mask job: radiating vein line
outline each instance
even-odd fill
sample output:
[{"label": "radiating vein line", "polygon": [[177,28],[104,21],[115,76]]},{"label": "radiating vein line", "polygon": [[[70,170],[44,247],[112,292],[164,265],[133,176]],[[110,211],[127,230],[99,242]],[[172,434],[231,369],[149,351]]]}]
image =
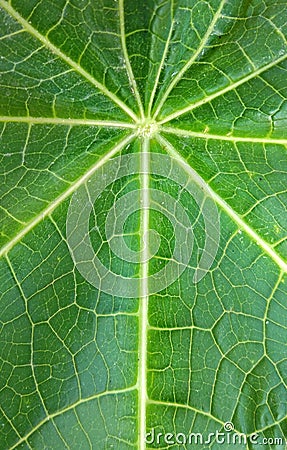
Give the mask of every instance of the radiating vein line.
[{"label": "radiating vein line", "polygon": [[53,212],[56,207],[58,206],[73,193],[74,193],[79,186],[87,180],[88,180],[90,176],[104,164],[118,152],[121,150],[135,138],[136,134],[133,133],[119,142],[116,146],[105,155],[95,164],[83,175],[76,181],[65,191],[58,197],[54,201],[49,204],[49,206],[40,213],[28,224],[8,243],[0,250],[0,257],[8,253],[13,247],[16,244],[29,232],[37,225],[46,217]]},{"label": "radiating vein line", "polygon": [[166,41],[165,46],[160,65],[159,66],[158,70],[153,89],[151,94],[149,103],[148,108],[148,118],[151,118],[151,112],[155,96],[158,86],[160,77],[165,60],[167,55],[173,30],[174,23],[173,12],[174,4],[174,0],[170,0],[171,16],[171,24],[168,36]]},{"label": "radiating vein line", "polygon": [[169,406],[175,408],[181,408],[190,410],[197,414],[199,414],[210,419],[211,420],[216,422],[224,426],[225,422],[216,417],[209,413],[208,412],[197,409],[187,404],[175,403],[170,402],[166,401],[160,401],[151,399],[150,401],[149,399],[149,403],[161,406]]},{"label": "radiating vein line", "polygon": [[145,440],[146,430],[146,414],[147,392],[147,340],[148,318],[148,308],[149,292],[148,283],[149,251],[148,235],[149,225],[149,207],[150,203],[149,194],[149,138],[143,138],[141,157],[141,187],[143,194],[142,199],[141,222],[142,249],[143,249],[141,265],[141,280],[140,292],[139,327],[140,344],[139,353],[139,373],[138,377],[139,397],[139,450],[145,450],[146,446]]},{"label": "radiating vein line", "polygon": [[128,115],[135,121],[139,120],[138,119],[134,112],[122,101],[114,94],[110,91],[102,84],[98,81],[84,69],[69,57],[53,44],[52,44],[48,38],[44,36],[38,31],[27,21],[9,4],[5,0],[0,0],[0,5],[16,20],[22,25],[24,29],[37,39],[47,48],[55,54],[64,61],[77,72],[81,75],[92,84],[98,88],[102,93],[108,97]]},{"label": "radiating vein line", "polygon": [[287,145],[287,139],[283,139],[254,137],[244,137],[228,135],[216,135],[208,133],[201,132],[197,132],[181,129],[170,127],[160,126],[160,130],[165,133],[172,134],[179,136],[187,137],[202,138],[208,140],[208,139],[215,140],[220,140],[232,142],[242,142],[253,143],[272,144],[276,144]]},{"label": "radiating vein line", "polygon": [[30,437],[44,425],[49,421],[61,415],[74,409],[82,404],[87,403],[94,400],[99,399],[102,397],[114,395],[120,395],[126,393],[131,392],[135,390],[134,386],[126,388],[120,390],[110,391],[101,392],[87,398],[83,398],[72,404],[54,413],[53,413],[46,417],[41,421],[31,430],[14,444],[9,450],[12,450],[16,448],[21,444],[27,441],[28,438]]},{"label": "radiating vein line", "polygon": [[143,118],[144,120],[144,111],[141,99],[133,72],[130,61],[127,49],[126,42],[125,27],[124,4],[124,0],[119,0],[119,9],[120,27],[120,31],[122,48],[126,67],[128,76],[135,96],[138,104],[142,120]]},{"label": "radiating vein line", "polygon": [[100,120],[86,119],[60,118],[39,117],[23,116],[12,116],[14,117],[6,116],[0,116],[0,123],[7,122],[19,123],[36,124],[52,124],[74,126],[85,126],[110,127],[121,128],[136,129],[137,125],[133,123]]},{"label": "radiating vein line", "polygon": [[[149,400],[150,405],[151,404],[167,407],[168,406],[174,408],[180,408],[190,410],[194,412],[196,414],[201,415],[208,418],[209,419],[218,423],[224,427],[224,426],[226,422],[225,422],[209,413],[205,411],[200,410],[187,404],[175,403],[170,402],[166,401],[161,401],[153,400]],[[250,435],[255,433],[256,432],[257,434],[262,433],[267,430],[271,428],[270,427],[283,422],[286,420],[287,416],[283,416],[285,417],[280,418],[280,420],[275,421],[271,424],[269,424],[263,428],[257,429],[252,433],[251,434],[247,434],[246,436],[250,436]],[[236,433],[241,434],[240,430],[234,429],[233,432]]]},{"label": "radiating vein line", "polygon": [[171,114],[166,117],[157,123],[163,124],[197,108],[206,103],[210,102],[214,99],[227,93],[230,91],[235,89],[241,85],[251,80],[257,76],[278,64],[283,61],[287,58],[287,53],[266,65],[259,68],[255,71],[245,76],[237,81],[218,91],[206,97],[201,100]]},{"label": "radiating vein line", "polygon": [[191,177],[201,185],[205,184],[208,188],[208,191],[213,199],[232,220],[237,224],[239,228],[252,238],[256,243],[265,253],[269,255],[282,271],[287,272],[287,264],[270,246],[267,242],[263,239],[242,219],[238,213],[234,211],[228,203],[227,203],[214,191],[211,188],[200,176],[193,168],[188,165],[186,161],[177,151],[170,142],[160,135],[157,135],[157,139],[166,150],[178,163],[183,165],[185,169],[189,171]]},{"label": "radiating vein line", "polygon": [[228,0],[222,0],[217,11],[214,16],[199,46],[195,52],[189,60],[179,72],[173,79],[170,84],[163,96],[154,114],[153,118],[155,119],[159,114],[161,109],[164,104],[170,93],[179,81],[180,81],[184,74],[198,57],[206,45],[208,40],[210,36],[213,31],[216,24],[221,15],[222,10]]}]

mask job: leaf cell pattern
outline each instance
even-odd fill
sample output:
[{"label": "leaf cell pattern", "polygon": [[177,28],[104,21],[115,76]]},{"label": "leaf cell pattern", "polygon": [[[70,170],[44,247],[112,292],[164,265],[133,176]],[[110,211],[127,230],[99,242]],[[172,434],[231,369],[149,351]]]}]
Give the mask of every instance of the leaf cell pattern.
[{"label": "leaf cell pattern", "polygon": [[[145,2],[121,0],[0,0],[0,70],[1,208],[0,409],[0,449],[9,449],[189,449],[200,448],[284,449],[287,435],[286,353],[287,191],[286,129],[287,123],[287,21],[285,0],[149,0]],[[104,177],[108,161],[122,155],[138,155],[143,166],[153,154],[161,154],[186,170],[186,177],[205,186],[218,209],[220,220],[220,241],[216,256],[207,274],[196,284],[193,279],[206,238],[202,210],[186,190],[167,177],[132,172],[108,185],[95,205],[90,218],[91,241],[109,268],[136,280],[144,275],[157,273],[171,259],[176,244],[171,221],[157,209],[147,210],[149,198],[142,193],[155,188],[182,205],[194,228],[194,249],[185,270],[161,291],[149,293],[148,284],[139,282],[139,297],[127,298],[102,291],[86,281],[73,262],[67,242],[66,219],[71,197],[101,170]],[[131,213],[124,227],[124,239],[130,250],[141,251],[146,230],[152,230],[162,237],[157,253],[150,259],[132,263],[114,255],[102,237],[107,216],[115,201],[136,189],[143,207]],[[215,432],[225,432],[230,421],[235,432],[248,436],[245,443],[219,445]],[[203,433],[203,442],[183,442],[191,433]],[[172,444],[164,439],[165,432],[176,438]]]}]

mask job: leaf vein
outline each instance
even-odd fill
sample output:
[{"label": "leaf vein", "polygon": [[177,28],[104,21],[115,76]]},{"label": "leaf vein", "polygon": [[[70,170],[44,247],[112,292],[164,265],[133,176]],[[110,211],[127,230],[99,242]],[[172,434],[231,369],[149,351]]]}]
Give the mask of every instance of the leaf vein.
[{"label": "leaf vein", "polygon": [[5,0],[0,0],[0,5],[16,20],[21,24],[24,29],[37,39],[47,48],[53,53],[55,54],[93,85],[99,89],[102,93],[108,97],[128,115],[137,123],[137,117],[133,111],[122,101],[113,93],[107,89],[104,85],[99,82],[91,75],[84,69],[54,45],[48,38],[44,36],[30,24],[9,4]]},{"label": "leaf vein", "polygon": [[54,210],[58,206],[73,193],[74,193],[79,186],[83,183],[100,167],[133,140],[136,135],[133,133],[124,138],[120,142],[95,164],[83,175],[58,197],[54,201],[50,203],[48,207],[39,214],[25,227],[8,243],[0,250],[0,257],[6,254],[29,232],[37,225],[46,217],[50,215]]},{"label": "leaf vein", "polygon": [[[287,264],[274,250],[267,242],[263,239],[247,224],[244,221],[238,213],[232,209],[230,205],[225,202],[216,192],[212,190],[208,184],[200,176],[195,170],[190,167],[190,175],[194,178],[192,179],[198,180],[201,185],[205,185],[213,199],[232,220],[238,225],[239,229],[243,230],[263,251],[263,252],[268,254],[271,258],[283,272],[287,273]],[[168,140],[167,140],[160,135],[157,136],[158,141],[164,146],[166,150],[171,156],[177,160],[179,164],[184,164],[185,168],[187,165],[185,159],[181,156]]]},{"label": "leaf vein", "polygon": [[237,81],[218,91],[206,97],[201,100],[171,114],[167,116],[158,123],[163,124],[176,118],[199,107],[204,104],[210,102],[216,98],[225,94],[235,89],[245,83],[253,79],[283,61],[287,59],[287,54],[284,55],[271,62],[270,63],[259,68],[255,71],[245,76]]}]

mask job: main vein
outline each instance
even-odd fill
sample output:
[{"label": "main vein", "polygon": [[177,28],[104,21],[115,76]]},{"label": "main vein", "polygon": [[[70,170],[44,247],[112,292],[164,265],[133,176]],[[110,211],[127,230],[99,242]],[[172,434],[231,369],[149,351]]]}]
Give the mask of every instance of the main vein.
[{"label": "main vein", "polygon": [[78,64],[69,57],[53,44],[50,41],[47,37],[43,35],[37,30],[27,21],[9,4],[5,0],[0,0],[0,5],[16,20],[22,25],[24,29],[37,39],[47,48],[68,64],[71,67],[88,81],[100,90],[103,94],[107,96],[129,116],[130,116],[136,123],[138,119],[134,112],[122,101],[114,94],[106,88],[103,84],[99,82],[90,74]]},{"label": "main vein", "polygon": [[167,127],[163,126],[159,128],[163,133],[173,134],[177,136],[189,137],[206,139],[226,141],[233,142],[244,142],[251,143],[272,144],[287,145],[287,139],[281,139],[269,137],[247,137],[228,135],[218,135],[202,132],[196,132],[188,130],[175,128],[176,127]]},{"label": "main vein", "polygon": [[153,105],[153,103],[158,86],[160,78],[161,73],[162,71],[169,47],[172,35],[174,23],[173,12],[174,4],[174,0],[170,0],[171,18],[171,22],[168,36],[166,41],[165,46],[160,64],[158,69],[157,74],[152,92],[151,94],[149,103],[148,108],[148,118],[152,117],[151,116],[151,112]]},{"label": "main vein", "polygon": [[49,421],[71,411],[76,411],[76,408],[81,405],[87,403],[96,399],[99,399],[105,396],[118,395],[127,393],[132,391],[136,388],[133,386],[127,388],[119,390],[99,392],[89,397],[81,398],[74,403],[66,407],[48,415],[37,424],[25,435],[19,438],[19,439],[15,444],[11,446],[9,450],[13,450],[15,449],[25,442],[26,444],[29,437],[30,437]]},{"label": "main vein", "polygon": [[133,140],[136,135],[134,133],[126,137],[122,140],[112,149],[95,164],[83,175],[76,181],[65,191],[58,197],[54,201],[50,203],[48,207],[39,214],[29,223],[8,243],[0,250],[0,257],[7,253],[29,232],[46,217],[50,215],[55,209],[59,205],[72,194],[76,191],[79,186],[91,177],[92,174],[97,170],[118,152],[121,150]]},{"label": "main vein", "polygon": [[139,450],[145,450],[146,418],[147,390],[147,339],[148,317],[148,301],[149,297],[148,284],[149,248],[148,236],[149,222],[149,206],[150,202],[149,195],[149,138],[144,138],[142,143],[141,162],[141,179],[142,199],[141,222],[142,251],[141,272],[140,301],[139,316],[140,330],[139,337],[140,341],[139,354],[139,373],[138,377],[139,395]]},{"label": "main vein", "polygon": [[208,191],[211,196],[217,205],[219,205],[226,214],[238,225],[239,229],[244,231],[264,252],[269,255],[282,271],[287,272],[287,264],[273,249],[267,242],[263,239],[242,219],[238,213],[234,211],[228,203],[227,203],[214,191],[209,186],[192,167],[188,166],[185,159],[180,155],[170,142],[160,135],[157,135],[157,139],[170,155],[171,156],[176,159],[179,164],[183,164],[186,169],[187,165],[191,177],[201,185],[203,184],[206,185]]},{"label": "main vein", "polygon": [[234,90],[241,85],[251,80],[257,76],[278,64],[283,61],[287,58],[287,54],[280,57],[266,65],[259,68],[255,71],[247,75],[235,82],[218,91],[217,91],[212,94],[205,97],[197,102],[190,105],[167,116],[163,119],[158,122],[159,124],[163,124],[172,120],[186,113],[191,111],[196,108],[197,108],[206,103],[210,102],[214,99],[227,93],[232,90]]},{"label": "main vein", "polygon": [[120,25],[121,43],[126,66],[127,72],[132,89],[137,101],[142,119],[144,119],[144,112],[141,99],[133,72],[130,62],[126,44],[125,26],[124,7],[124,0],[119,0],[119,7]]},{"label": "main vein", "polygon": [[127,128],[134,129],[138,126],[133,123],[113,121],[98,120],[88,119],[75,119],[71,118],[43,117],[21,116],[0,116],[0,122],[27,123],[32,125],[35,124],[44,124],[76,126],[92,126],[112,128]]},{"label": "main vein", "polygon": [[210,24],[200,44],[195,52],[179,72],[173,79],[169,86],[165,92],[154,114],[153,118],[155,119],[158,115],[170,93],[178,82],[180,81],[184,74],[194,62],[203,50],[207,43],[213,30],[221,15],[222,10],[227,0],[222,0],[220,4],[218,9],[214,15],[213,19]]}]

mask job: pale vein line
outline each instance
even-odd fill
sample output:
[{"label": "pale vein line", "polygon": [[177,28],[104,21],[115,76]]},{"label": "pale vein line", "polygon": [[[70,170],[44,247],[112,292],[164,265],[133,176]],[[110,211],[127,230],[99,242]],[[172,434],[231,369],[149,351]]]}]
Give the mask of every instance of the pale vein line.
[{"label": "pale vein line", "polygon": [[26,150],[28,146],[30,137],[31,131],[32,126],[30,122],[28,125],[28,127],[25,143],[23,147],[22,154],[22,165],[25,165],[25,162]]},{"label": "pale vein line", "polygon": [[[224,422],[220,419],[211,415],[210,413],[196,409],[195,407],[181,403],[175,403],[164,401],[150,400],[149,403],[156,405],[175,408],[180,408],[190,410],[197,414],[201,415],[208,418],[213,421],[218,423],[224,427],[224,426],[226,422]],[[274,426],[274,423],[270,424],[269,423],[266,427],[254,430],[255,431],[251,433],[246,435],[247,436],[251,436],[254,432],[259,433],[257,434],[262,433],[266,430],[270,429],[271,426]],[[275,420],[275,424],[280,424],[285,421],[287,416],[283,417],[279,420]],[[235,433],[241,434],[241,432],[235,428],[233,431]]]},{"label": "pale vein line", "polygon": [[[276,420],[272,423],[267,424],[266,426],[256,430],[256,431],[258,434],[262,433],[267,430],[271,430],[269,429],[275,426],[273,425],[277,425],[281,428],[281,432],[282,430],[281,424],[285,422],[287,417],[287,415],[285,415],[285,416]],[[285,442],[286,444],[284,448],[285,450],[287,445],[287,441],[285,438],[284,433],[282,433],[284,437],[281,439],[283,439],[283,443]]]},{"label": "pale vein line", "polygon": [[142,199],[141,228],[141,235],[143,240],[142,245],[143,253],[141,265],[141,277],[142,279],[140,289],[141,296],[140,300],[139,319],[140,329],[139,334],[140,338],[139,359],[139,374],[138,378],[139,394],[139,450],[145,450],[146,446],[145,442],[146,426],[146,414],[147,392],[147,341],[148,319],[148,307],[149,291],[148,287],[149,247],[148,239],[149,219],[149,206],[150,202],[149,195],[149,138],[144,138],[142,143],[141,162],[141,169],[142,175],[141,180],[142,186],[141,186],[143,194]]},{"label": "pale vein line", "polygon": [[48,38],[44,36],[39,32],[28,22],[9,4],[5,0],[0,0],[0,5],[16,20],[23,26],[23,28],[36,38],[47,48],[55,54],[64,61],[77,72],[83,76],[88,81],[95,86],[104,94],[108,97],[127,114],[135,121],[137,122],[138,118],[130,108],[114,94],[107,89],[104,85],[99,82],[91,75],[79,65],[69,57],[66,55],[58,48],[50,42]]},{"label": "pale vein line", "polygon": [[170,127],[165,127],[163,126],[159,128],[161,131],[169,134],[173,134],[178,136],[199,138],[217,140],[227,141],[232,142],[240,142],[255,143],[270,144],[274,144],[287,145],[287,139],[283,139],[254,137],[244,137],[228,135],[217,135],[201,132],[195,132],[187,130]]},{"label": "pale vein line", "polygon": [[222,0],[217,11],[214,16],[199,46],[195,52],[189,60],[174,78],[167,89],[162,98],[159,104],[153,117],[155,119],[158,115],[161,109],[169,95],[172,90],[179,81],[180,81],[184,74],[198,57],[204,48],[211,34],[212,33],[217,22],[220,17],[223,8],[226,3],[226,0]]},{"label": "pale vein line", "polygon": [[137,101],[142,119],[144,119],[144,112],[142,103],[135,78],[133,72],[130,61],[127,49],[126,43],[125,28],[124,5],[124,0],[119,0],[119,9],[120,27],[120,31],[122,48],[126,67],[128,76],[135,96]]},{"label": "pale vein line", "polygon": [[14,424],[12,420],[6,413],[1,404],[0,405],[0,412],[1,412],[3,417],[4,417],[11,427],[15,434],[16,435],[20,438],[22,438],[21,437],[18,430]]},{"label": "pale vein line", "polygon": [[149,403],[161,406],[167,406],[175,408],[181,408],[190,410],[197,414],[199,414],[210,419],[211,420],[216,422],[224,426],[225,422],[213,416],[209,413],[208,412],[199,410],[187,404],[174,403],[166,401],[160,401],[151,399],[150,401],[149,399]]},{"label": "pale vein line", "polygon": [[85,403],[98,399],[102,397],[114,395],[120,395],[126,393],[131,392],[135,390],[134,386],[126,388],[121,390],[109,391],[104,392],[96,394],[90,397],[81,399],[74,403],[58,411],[47,416],[25,435],[14,444],[10,449],[11,450],[15,449],[17,447],[21,444],[25,442],[37,431],[50,420],[53,421],[53,419],[63,414],[72,410]]},{"label": "pale vein line", "polygon": [[58,206],[73,193],[74,193],[79,186],[87,180],[89,179],[89,177],[103,165],[118,152],[122,149],[133,140],[136,135],[135,134],[131,134],[120,142],[111,150],[104,156],[95,164],[82,176],[75,182],[65,191],[58,197],[45,209],[39,214],[8,243],[0,250],[0,257],[9,252],[13,247],[16,244],[29,232],[37,225],[46,217],[53,212],[56,207]]},{"label": "pale vein line", "polygon": [[270,246],[267,242],[263,239],[247,224],[243,220],[238,213],[237,213],[217,194],[213,191],[209,185],[207,185],[206,181],[201,178],[197,172],[188,165],[186,161],[175,149],[170,142],[161,136],[157,134],[157,139],[170,155],[171,156],[176,159],[178,163],[183,165],[193,179],[201,185],[205,185],[208,189],[209,193],[213,199],[238,226],[242,230],[252,238],[261,249],[271,257],[273,261],[277,264],[279,268],[285,272],[287,272],[287,264]]},{"label": "pale vein line", "polygon": [[78,414],[76,410],[75,409],[74,413],[77,419],[77,421],[87,441],[89,446],[89,450],[93,450],[93,446],[89,435],[86,431],[81,421],[81,419]]},{"label": "pale vein line", "polygon": [[153,104],[154,99],[158,86],[160,77],[164,63],[166,58],[170,43],[171,37],[172,35],[174,22],[173,15],[174,0],[171,0],[171,12],[172,10],[171,19],[171,24],[167,40],[166,41],[165,46],[160,65],[159,66],[153,89],[151,95],[148,108],[148,118],[152,117],[151,116],[151,111]]},{"label": "pale vein line", "polygon": [[273,61],[266,65],[259,68],[255,71],[247,75],[235,82],[229,85],[225,88],[214,93],[206,97],[201,100],[171,114],[166,117],[157,123],[163,124],[194,109],[199,107],[206,103],[210,102],[216,98],[223,95],[245,83],[251,80],[257,76],[273,67],[283,61],[287,58],[287,53],[279,58]]},{"label": "pale vein line", "polygon": [[109,127],[135,129],[136,129],[137,125],[133,123],[120,122],[116,121],[110,121],[87,119],[59,118],[42,117],[22,116],[12,116],[14,117],[6,116],[0,116],[0,122],[3,123],[11,122],[16,123],[41,124],[53,124],[57,125],[80,126],[86,126]]},{"label": "pale vein line", "polygon": [[[274,297],[275,297],[276,293],[280,288],[279,288],[283,278],[283,273],[281,272],[275,285],[266,302],[266,306],[264,316],[262,320],[263,324],[263,344],[265,356],[267,356],[268,358],[267,343],[268,339],[267,332],[267,328],[268,316],[271,302]],[[282,379],[280,374],[279,377],[285,386],[285,383]]]},{"label": "pale vein line", "polygon": [[34,343],[34,325],[28,309],[28,300],[17,277],[9,257],[6,254],[6,260],[13,278],[24,301],[25,307],[25,311],[31,326],[31,352],[30,363],[33,381],[34,381],[35,387],[41,403],[41,405],[46,415],[47,415],[47,411],[45,403],[40,391],[39,387],[35,373],[34,367],[34,357],[33,359],[34,351],[33,345]]},{"label": "pale vein line", "polygon": [[[225,422],[209,413],[198,409],[194,407],[187,404],[174,403],[166,401],[162,401],[152,400],[154,399],[148,401],[150,402],[148,403],[152,404],[166,407],[179,408],[190,410],[196,414],[202,415],[202,416],[206,417],[211,420],[218,423],[224,427],[224,426],[226,422]],[[271,426],[274,426],[274,423],[272,423],[263,428],[255,430],[251,433],[245,436],[249,436],[251,435],[255,432],[259,434],[266,430],[270,429]],[[275,421],[275,424],[279,424],[286,420],[287,415],[281,419],[277,421]],[[241,434],[241,432],[235,428],[233,431],[235,433]]]},{"label": "pale vein line", "polygon": [[6,34],[0,37],[0,41],[4,40],[13,36],[23,33],[24,31],[25,30],[21,29],[19,30],[18,30],[9,34]]}]

